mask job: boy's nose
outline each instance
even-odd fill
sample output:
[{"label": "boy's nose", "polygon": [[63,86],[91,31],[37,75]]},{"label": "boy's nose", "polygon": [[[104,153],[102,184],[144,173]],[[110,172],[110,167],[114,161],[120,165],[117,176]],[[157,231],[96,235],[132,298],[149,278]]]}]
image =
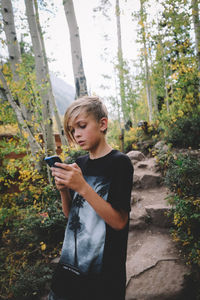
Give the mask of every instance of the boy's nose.
[{"label": "boy's nose", "polygon": [[74,135],[75,138],[80,137],[80,131],[79,130],[75,130]]}]

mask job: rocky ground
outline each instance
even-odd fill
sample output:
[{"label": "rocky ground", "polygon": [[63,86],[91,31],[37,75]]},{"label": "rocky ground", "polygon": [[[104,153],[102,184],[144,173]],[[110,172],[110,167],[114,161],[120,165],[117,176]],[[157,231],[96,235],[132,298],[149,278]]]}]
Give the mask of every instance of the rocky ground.
[{"label": "rocky ground", "polygon": [[132,206],[129,237],[128,243],[127,266],[127,281],[126,300],[188,300],[192,300],[186,290],[186,281],[185,277],[191,270],[185,265],[175,244],[172,240],[169,230],[172,222],[167,214],[171,208],[167,200],[170,194],[166,187],[162,184],[162,178],[154,158],[148,158],[138,151],[131,151],[128,154],[134,166],[134,182],[132,194]]}]

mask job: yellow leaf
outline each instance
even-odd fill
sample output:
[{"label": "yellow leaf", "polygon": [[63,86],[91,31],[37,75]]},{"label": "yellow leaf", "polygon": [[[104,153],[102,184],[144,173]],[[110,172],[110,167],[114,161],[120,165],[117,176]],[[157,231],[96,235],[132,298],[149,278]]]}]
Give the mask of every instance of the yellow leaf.
[{"label": "yellow leaf", "polygon": [[41,250],[44,251],[46,250],[46,244],[43,242],[40,243],[41,247]]}]

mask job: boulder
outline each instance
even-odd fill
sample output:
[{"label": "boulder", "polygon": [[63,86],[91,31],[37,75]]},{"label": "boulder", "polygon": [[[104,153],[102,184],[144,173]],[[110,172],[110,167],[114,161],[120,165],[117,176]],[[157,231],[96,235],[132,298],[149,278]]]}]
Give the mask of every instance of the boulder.
[{"label": "boulder", "polygon": [[145,174],[139,179],[140,183],[140,187],[144,189],[157,187],[158,186],[161,184],[162,180],[159,174]]},{"label": "boulder", "polygon": [[155,149],[161,151],[165,153],[169,150],[169,148],[165,143],[164,141],[161,141],[157,142],[154,146]]},{"label": "boulder", "polygon": [[127,153],[127,154],[131,160],[132,161],[141,161],[145,159],[145,157],[143,153],[139,151],[133,150]]},{"label": "boulder", "polygon": [[137,210],[135,209],[131,211],[130,216],[130,222],[129,229],[130,231],[136,229],[145,229],[148,225],[147,218],[148,220],[148,215],[145,209],[141,209]]},{"label": "boulder", "polygon": [[152,224],[158,227],[163,227],[167,228],[173,225],[173,220],[171,216],[170,218],[168,214],[171,208],[171,206],[165,206],[161,204],[155,204],[153,205],[145,206],[145,209],[150,219],[151,224]]},{"label": "boulder", "polygon": [[135,204],[133,203],[138,203],[143,200],[143,197],[140,197],[142,196],[134,191],[132,191],[131,194],[131,205]]},{"label": "boulder", "polygon": [[131,278],[127,287],[126,292],[126,300],[179,300],[184,299],[184,288],[183,288],[185,281],[184,277],[188,271],[186,267],[183,264],[176,260],[171,260],[162,260],[157,262],[156,265],[151,267],[140,274]]}]

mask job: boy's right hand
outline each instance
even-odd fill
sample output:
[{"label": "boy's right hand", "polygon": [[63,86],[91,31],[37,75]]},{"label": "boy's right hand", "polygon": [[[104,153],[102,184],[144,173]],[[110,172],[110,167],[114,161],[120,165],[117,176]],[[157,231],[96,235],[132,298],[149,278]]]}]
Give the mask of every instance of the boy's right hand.
[{"label": "boy's right hand", "polygon": [[[55,183],[56,187],[60,192],[64,192],[68,190],[68,186],[67,188],[66,185],[59,183],[55,178]],[[55,176],[55,169],[56,168],[52,167],[51,166],[52,176]]]},{"label": "boy's right hand", "polygon": [[63,189],[63,185],[65,187],[73,190],[80,194],[88,184],[87,183],[84,178],[82,172],[80,168],[76,163],[70,164],[60,163],[56,162],[55,164],[57,167],[55,168],[51,168],[52,172],[52,174],[55,178],[55,181],[59,188]]}]

